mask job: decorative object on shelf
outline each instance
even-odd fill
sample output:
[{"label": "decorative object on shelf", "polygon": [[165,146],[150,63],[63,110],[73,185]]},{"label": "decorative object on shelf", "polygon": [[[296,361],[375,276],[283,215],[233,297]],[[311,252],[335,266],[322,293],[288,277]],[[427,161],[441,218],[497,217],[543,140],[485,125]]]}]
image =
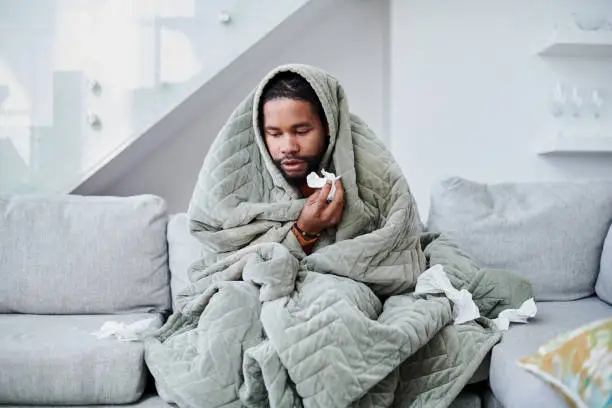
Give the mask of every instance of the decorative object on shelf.
[{"label": "decorative object on shelf", "polygon": [[99,96],[101,94],[102,90],[100,83],[97,80],[93,79],[89,79],[88,82],[88,86],[93,95]]},{"label": "decorative object on shelf", "polygon": [[591,91],[590,104],[592,111],[593,116],[597,119],[600,117],[604,104],[604,99],[598,89],[594,89]]},{"label": "decorative object on shelf", "polygon": [[574,86],[570,87],[572,93],[568,96],[567,86],[558,81],[557,82],[554,89],[552,95],[550,106],[551,113],[554,117],[559,118],[569,115],[575,118],[587,118],[591,116],[595,119],[600,119],[605,102],[602,90],[598,88],[587,89]]},{"label": "decorative object on shelf", "polygon": [[609,30],[609,21],[605,15],[599,11],[595,10],[584,10],[577,12],[573,12],[572,15],[573,20],[576,26],[579,30],[590,31],[605,30]]},{"label": "decorative object on shelf", "polygon": [[91,128],[95,130],[100,130],[102,126],[102,124],[101,120],[98,115],[91,111],[87,113],[87,121]]},{"label": "decorative object on shelf", "polygon": [[580,95],[579,90],[575,85],[572,89],[572,94],[571,98],[572,104],[572,111],[573,117],[577,118],[580,117],[584,103],[582,98]]},{"label": "decorative object on shelf", "polygon": [[567,99],[564,92],[562,84],[558,81],[557,81],[553,95],[551,103],[551,111],[554,117],[560,117],[564,115],[567,107]]},{"label": "decorative object on shelf", "polygon": [[609,0],[589,0],[587,1],[581,1],[576,3],[576,9],[571,14],[572,19],[575,26],[578,30],[587,31],[605,31],[612,30],[612,2]]},{"label": "decorative object on shelf", "polygon": [[219,22],[220,22],[225,25],[231,23],[232,19],[231,15],[226,11],[222,11],[219,15]]}]

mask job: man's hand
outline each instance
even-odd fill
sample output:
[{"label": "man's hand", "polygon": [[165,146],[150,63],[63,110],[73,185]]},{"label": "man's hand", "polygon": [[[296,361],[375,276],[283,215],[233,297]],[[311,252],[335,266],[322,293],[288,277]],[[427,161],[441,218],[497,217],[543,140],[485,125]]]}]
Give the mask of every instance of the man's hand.
[{"label": "man's hand", "polygon": [[332,186],[331,182],[327,182],[324,187],[311,195],[308,199],[297,221],[298,228],[307,233],[312,234],[317,234],[325,229],[336,225],[341,221],[344,203],[344,192],[340,181],[336,180],[336,190],[333,201],[328,204],[327,198]]}]

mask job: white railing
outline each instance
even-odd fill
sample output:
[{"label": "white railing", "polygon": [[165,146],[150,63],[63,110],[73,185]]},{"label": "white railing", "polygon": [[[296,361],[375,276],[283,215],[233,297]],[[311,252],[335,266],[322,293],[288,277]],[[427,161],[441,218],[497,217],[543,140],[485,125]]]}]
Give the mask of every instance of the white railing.
[{"label": "white railing", "polygon": [[85,178],[128,146],[188,96],[212,78],[309,0],[74,0],[0,0],[0,193],[67,193]]}]

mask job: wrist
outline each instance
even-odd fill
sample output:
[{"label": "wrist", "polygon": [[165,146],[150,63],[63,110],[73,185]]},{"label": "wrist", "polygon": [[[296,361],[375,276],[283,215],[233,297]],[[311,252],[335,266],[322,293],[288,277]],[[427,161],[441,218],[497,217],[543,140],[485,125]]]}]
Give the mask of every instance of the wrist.
[{"label": "wrist", "polygon": [[295,228],[300,235],[307,239],[314,239],[319,237],[320,235],[320,231],[314,231],[313,229],[306,227],[304,227],[302,223],[301,224],[299,220],[294,223]]}]

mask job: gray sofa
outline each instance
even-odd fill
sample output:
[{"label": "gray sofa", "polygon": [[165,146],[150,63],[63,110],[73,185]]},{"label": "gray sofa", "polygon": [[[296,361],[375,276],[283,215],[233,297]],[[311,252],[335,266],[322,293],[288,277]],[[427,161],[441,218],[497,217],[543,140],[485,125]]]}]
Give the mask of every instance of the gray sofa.
[{"label": "gray sofa", "polygon": [[[91,334],[109,320],[128,322],[154,316],[158,327],[171,311],[172,297],[188,284],[187,269],[192,262],[202,256],[200,244],[188,233],[186,214],[167,215],[163,200],[152,195],[125,198],[63,196],[50,198],[0,197],[0,404],[11,406],[42,405],[98,405],[123,404],[141,407],[169,407],[157,394],[144,362],[142,343],[97,338]],[[546,407],[564,406],[562,400],[541,381],[517,367],[516,360],[532,353],[544,342],[558,334],[588,321],[612,314],[612,307],[602,300],[612,300],[612,237],[601,251],[612,220],[612,183],[515,185],[487,186],[455,178],[441,182],[434,190],[427,229],[444,231],[485,264],[510,270],[530,278],[534,284],[539,310],[537,318],[527,325],[514,325],[475,376],[472,384],[459,397],[452,407]]]},{"label": "gray sofa", "polygon": [[511,271],[532,281],[538,309],[538,315],[528,325],[513,325],[491,352],[489,378],[490,389],[485,388],[481,394],[484,406],[513,408],[526,407],[566,407],[564,400],[545,383],[517,366],[517,360],[535,353],[539,347],[556,336],[589,322],[612,316],[612,181],[597,181],[578,183],[528,183],[482,184],[459,178],[448,178],[433,187],[427,228],[433,231],[443,231],[480,262],[487,266]]},{"label": "gray sofa", "polygon": [[[114,338],[99,339],[92,335],[107,321],[130,323],[149,317],[154,318],[152,327],[159,327],[171,308],[166,234],[167,220],[165,202],[158,197],[144,196],[126,198],[61,196],[57,197],[0,197],[0,363],[0,403],[16,406],[27,405],[55,405],[124,404],[142,400],[149,378],[144,362],[142,342],[121,342]],[[147,396],[143,401],[152,406],[163,401]]]}]

